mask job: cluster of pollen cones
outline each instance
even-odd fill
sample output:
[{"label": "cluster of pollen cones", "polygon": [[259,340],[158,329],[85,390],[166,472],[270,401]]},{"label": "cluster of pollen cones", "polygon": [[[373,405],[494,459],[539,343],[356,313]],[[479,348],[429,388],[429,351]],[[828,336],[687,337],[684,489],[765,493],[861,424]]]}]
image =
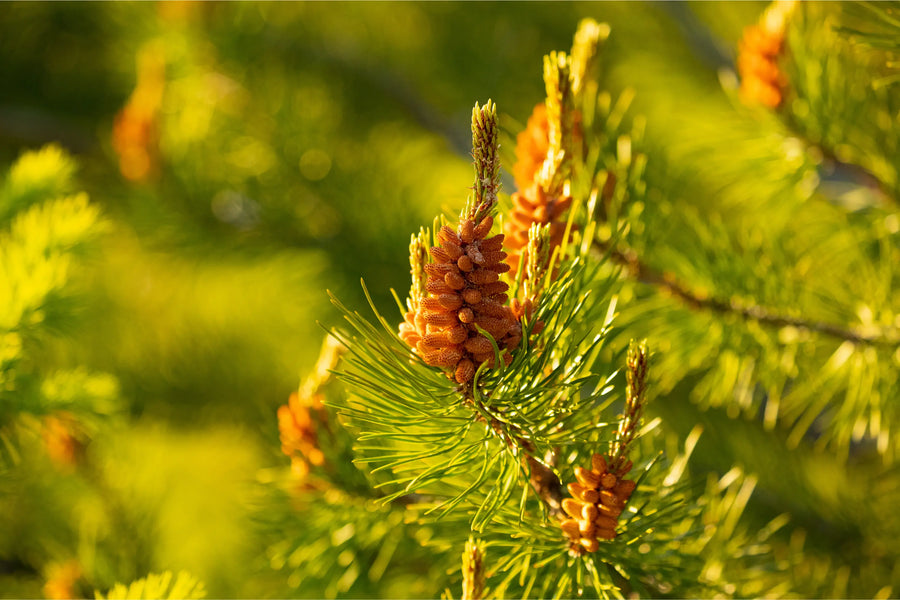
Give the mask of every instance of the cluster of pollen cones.
[{"label": "cluster of pollen cones", "polygon": [[561,528],[570,540],[573,550],[580,552],[595,552],[599,547],[599,539],[611,540],[615,538],[618,518],[636,486],[634,481],[621,479],[631,468],[630,460],[614,474],[609,471],[606,459],[601,454],[593,454],[592,459],[592,466],[590,470],[579,467],[574,468],[577,482],[569,484],[568,488],[573,497],[562,501],[563,510],[571,517],[561,524]]},{"label": "cluster of pollen cones", "polygon": [[537,177],[547,156],[549,148],[549,122],[545,104],[541,103],[536,106],[528,120],[526,128],[517,136],[516,155],[517,160],[513,170],[518,191],[512,194],[511,199],[513,205],[508,218],[504,224],[504,229],[510,254],[507,261],[515,273],[520,261],[520,255],[528,242],[528,232],[532,224],[550,224],[550,252],[562,243],[567,223],[563,217],[572,202],[572,198],[568,196],[557,197],[547,193],[540,184]]},{"label": "cluster of pollen cones", "polygon": [[316,394],[304,403],[297,392],[293,392],[290,396],[288,404],[279,407],[277,413],[282,452],[291,458],[293,470],[299,475],[306,475],[310,469],[310,465],[322,466],[326,460],[318,445],[317,426],[317,417],[322,420],[326,419],[321,394]]},{"label": "cluster of pollen cones", "polygon": [[782,50],[784,34],[780,29],[769,29],[762,25],[753,25],[746,28],[739,46],[739,54],[737,64],[741,80],[740,94],[744,103],[759,103],[771,108],[777,108],[781,103],[787,82],[778,65],[778,58]]},{"label": "cluster of pollen cones", "polygon": [[515,147],[516,162],[513,168],[513,174],[517,189],[521,190],[529,186],[535,179],[536,175],[541,169],[549,149],[549,122],[545,103],[542,102],[536,105],[526,124],[526,128],[518,134]]},{"label": "cluster of pollen cones", "polygon": [[512,358],[510,352],[518,346],[522,333],[520,324],[507,304],[509,285],[499,280],[501,274],[510,270],[509,265],[503,262],[508,256],[502,249],[504,234],[487,237],[493,224],[493,218],[487,215],[477,224],[469,219],[461,219],[457,231],[445,225],[436,234],[441,245],[430,248],[433,261],[425,265],[427,295],[411,308],[400,327],[400,337],[413,348],[427,364],[451,370],[452,378],[462,385],[471,381],[479,365],[494,366],[495,356],[493,344],[478,328],[490,334],[503,354],[502,358],[508,365]]}]

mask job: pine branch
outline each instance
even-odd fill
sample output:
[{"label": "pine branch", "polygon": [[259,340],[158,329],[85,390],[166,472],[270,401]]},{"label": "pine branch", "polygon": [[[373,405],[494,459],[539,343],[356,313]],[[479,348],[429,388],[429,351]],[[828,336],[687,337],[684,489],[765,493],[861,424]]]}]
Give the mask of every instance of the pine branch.
[{"label": "pine branch", "polygon": [[895,206],[900,207],[900,199],[897,195],[897,191],[889,182],[885,181],[869,169],[860,164],[846,161],[838,157],[834,149],[826,144],[821,140],[817,142],[811,139],[798,122],[793,114],[786,114],[782,121],[788,133],[804,142],[821,153],[822,158],[832,163],[835,171],[842,171],[860,185],[877,190]]},{"label": "pine branch", "polygon": [[[895,113],[889,92],[884,89],[892,78],[878,79],[878,73],[897,64],[885,59],[884,53],[862,51],[862,47],[853,47],[860,42],[852,28],[854,22],[865,29],[871,26],[878,28],[878,10],[871,11],[862,3],[848,3],[836,12],[830,6],[803,3],[804,11],[797,11],[794,35],[790,40],[791,60],[786,63],[786,76],[794,93],[802,102],[789,104],[780,116],[788,132],[822,151],[822,156],[844,170],[862,185],[873,187],[886,196],[894,207],[900,206],[898,194],[898,174],[894,158],[897,148],[894,125],[870,119],[869,115]],[[875,3],[879,6],[890,8],[890,3]],[[841,25],[849,23],[851,30]],[[801,105],[808,108],[796,110]]]},{"label": "pine branch", "polygon": [[[516,425],[506,424],[493,416],[487,417],[488,411],[485,406],[479,406],[480,410],[476,410],[476,418],[489,425],[490,429],[505,443],[508,448],[523,450],[522,461],[529,470],[531,484],[537,494],[553,517],[560,517],[564,514],[562,510],[562,501],[564,496],[562,483],[553,470],[535,457],[536,449],[533,443],[523,437],[523,432]],[[470,397],[465,402],[470,406],[474,407],[477,400]]]},{"label": "pine branch", "polygon": [[145,598],[172,599],[201,599],[206,597],[205,585],[187,572],[182,571],[173,579],[173,572],[167,571],[161,574],[152,574],[126,585],[118,583],[104,595],[98,591],[95,596],[99,599],[118,600],[140,600]]},{"label": "pine branch", "polygon": [[900,53],[900,2],[892,1],[873,2],[869,1],[859,1],[848,4],[843,10],[851,19],[851,24],[835,27],[835,32],[849,36],[857,43],[894,54]]},{"label": "pine branch", "polygon": [[633,249],[612,247],[595,240],[594,247],[608,253],[612,260],[626,269],[631,277],[637,281],[666,291],[694,310],[703,310],[721,314],[735,314],[749,321],[753,321],[772,328],[793,327],[862,345],[891,347],[900,346],[900,333],[895,328],[883,329],[878,334],[870,334],[835,324],[805,319],[777,313],[765,307],[755,304],[745,305],[733,299],[727,302],[717,298],[700,295],[668,274],[662,274],[643,262]]}]

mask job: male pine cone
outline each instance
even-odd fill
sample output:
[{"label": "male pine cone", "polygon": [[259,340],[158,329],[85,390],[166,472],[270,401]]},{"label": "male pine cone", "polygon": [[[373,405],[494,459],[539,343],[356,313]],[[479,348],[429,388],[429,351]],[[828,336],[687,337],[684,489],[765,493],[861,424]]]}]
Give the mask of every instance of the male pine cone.
[{"label": "male pine cone", "polygon": [[[555,195],[541,185],[539,175],[550,150],[550,128],[549,117],[545,102],[536,105],[524,131],[517,136],[516,155],[517,160],[513,170],[518,191],[511,195],[512,207],[504,226],[504,232],[507,236],[507,244],[511,251],[508,262],[514,271],[518,268],[521,253],[525,252],[528,241],[528,232],[532,224],[550,224],[550,251],[562,244],[566,226],[565,214],[573,202],[571,196],[564,194]],[[575,124],[575,137],[580,144],[580,116],[577,112],[574,116]],[[565,148],[570,154],[572,148]]]},{"label": "male pine cone", "polygon": [[561,528],[570,540],[572,551],[577,553],[594,552],[599,548],[599,539],[610,540],[616,538],[616,529],[619,517],[636,486],[634,481],[621,479],[631,468],[630,461],[616,473],[609,472],[606,458],[599,454],[593,454],[591,470],[575,467],[576,483],[570,483],[567,487],[573,497],[564,499],[562,503],[563,510],[571,517],[561,523]]},{"label": "male pine cone", "polygon": [[745,28],[739,47],[737,66],[741,78],[740,97],[744,103],[750,105],[758,103],[776,110],[782,104],[788,83],[786,76],[777,63],[784,52],[786,22],[796,8],[797,0],[776,0],[767,9],[758,23]]},{"label": "male pine cone", "polygon": [[[493,367],[495,362],[494,345],[478,328],[489,334],[497,344],[499,352],[511,351],[517,347],[521,339],[521,327],[508,306],[508,284],[499,280],[501,275],[510,269],[504,261],[506,254],[502,249],[504,236],[500,234],[487,238],[494,221],[489,214],[477,224],[466,218],[460,221],[457,231],[445,225],[437,232],[440,245],[429,249],[434,262],[425,265],[427,297],[423,298],[419,308],[426,324],[426,333],[416,344],[416,351],[428,365],[451,369],[453,378],[462,385],[471,381],[478,367],[483,364]],[[511,355],[507,352],[502,356],[507,365],[512,360]]]}]

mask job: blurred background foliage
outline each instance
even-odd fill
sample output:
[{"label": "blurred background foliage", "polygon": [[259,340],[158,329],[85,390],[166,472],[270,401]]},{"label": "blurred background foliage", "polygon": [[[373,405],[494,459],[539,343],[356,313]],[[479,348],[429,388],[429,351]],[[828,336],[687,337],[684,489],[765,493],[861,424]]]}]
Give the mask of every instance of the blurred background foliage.
[{"label": "blurred background foliage", "polygon": [[[258,485],[276,480],[288,461],[279,451],[276,411],[316,360],[325,326],[339,319],[324,290],[330,289],[352,308],[365,305],[358,279],[364,277],[381,312],[395,315],[391,287],[402,296],[408,286],[407,237],[442,211],[452,214],[464,203],[470,183],[469,116],[474,101],[495,100],[512,135],[545,94],[539,71],[544,53],[569,47],[577,20],[588,15],[613,27],[601,70],[601,84],[616,96],[628,88],[636,93],[632,110],[649,122],[643,152],[666,156],[666,175],[702,216],[706,197],[735,223],[769,203],[807,197],[819,182],[814,160],[782,138],[760,137],[760,119],[736,113],[727,89],[741,32],[767,5],[761,2],[605,3],[197,3],[179,2],[125,3],[3,2],[0,8],[0,163],[6,172],[24,152],[53,144],[74,158],[58,158],[60,172],[38,198],[46,200],[84,190],[102,217],[103,228],[79,262],[78,278],[58,322],[26,349],[30,372],[92,378],[94,417],[84,415],[87,458],[78,472],[59,467],[42,442],[48,424],[35,419],[20,426],[15,469],[0,475],[0,595],[29,597],[55,594],[46,582],[70,579],[69,593],[88,594],[159,571],[185,569],[204,582],[211,597],[269,597],[339,595],[433,596],[443,588],[432,564],[409,564],[381,588],[360,574],[345,580],[325,569],[316,583],[288,575],[271,545],[280,534],[276,510],[290,510],[288,497],[275,510]],[[890,577],[891,546],[865,546],[878,513],[848,512],[844,490],[858,509],[866,495],[832,457],[804,446],[788,452],[746,421],[729,419],[724,409],[701,410],[689,401],[692,382],[662,381],[667,397],[653,406],[682,438],[700,421],[707,432],[694,455],[698,471],[727,472],[736,462],[763,476],[747,511],[751,525],[788,511],[813,538],[826,566],[873,556],[880,566],[863,594],[874,595]],[[311,529],[340,538],[329,523],[351,519],[351,533],[396,523],[373,507],[334,497],[326,504],[307,508]],[[825,594],[847,590],[830,581],[804,588]],[[378,551],[362,536],[359,550],[379,564]],[[737,165],[721,148],[755,158]],[[737,172],[755,179],[752,187],[733,184]],[[897,498],[895,479],[887,478],[885,498]],[[415,543],[398,533],[397,545]]]}]

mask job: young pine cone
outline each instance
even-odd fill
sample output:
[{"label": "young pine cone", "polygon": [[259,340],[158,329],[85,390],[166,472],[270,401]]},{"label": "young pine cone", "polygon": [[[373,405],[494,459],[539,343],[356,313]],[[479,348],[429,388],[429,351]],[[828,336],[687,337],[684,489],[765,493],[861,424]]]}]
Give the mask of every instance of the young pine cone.
[{"label": "young pine cone", "polygon": [[596,551],[599,547],[599,539],[611,540],[616,537],[616,529],[619,517],[636,486],[634,481],[621,479],[631,468],[631,463],[627,462],[624,467],[615,474],[609,472],[606,459],[601,454],[593,454],[592,459],[592,468],[588,470],[580,467],[575,468],[576,483],[569,484],[568,489],[573,497],[564,499],[562,503],[563,510],[571,517],[561,524],[561,528],[570,540],[572,551],[579,553]]},{"label": "young pine cone", "polygon": [[[429,250],[435,262],[425,265],[428,295],[421,300],[418,314],[400,328],[406,340],[415,339],[414,329],[420,315],[425,324],[424,336],[416,342],[415,349],[427,364],[450,369],[453,378],[462,385],[471,381],[478,367],[484,363],[494,367],[494,350],[490,340],[478,331],[477,326],[492,335],[500,351],[516,349],[521,339],[521,326],[507,305],[509,285],[499,280],[501,274],[509,271],[509,266],[503,262],[507,255],[502,250],[504,234],[487,237],[493,224],[493,218],[487,215],[476,225],[472,220],[462,219],[456,232],[445,224],[438,232],[439,245]],[[508,351],[503,358],[508,365],[512,359]]]},{"label": "young pine cone", "polygon": [[783,44],[783,31],[772,31],[760,25],[753,25],[746,28],[739,46],[739,53],[737,63],[739,73],[741,78],[740,95],[745,104],[759,103],[771,108],[776,108],[781,104],[786,83],[786,78],[780,70],[777,63]]}]

